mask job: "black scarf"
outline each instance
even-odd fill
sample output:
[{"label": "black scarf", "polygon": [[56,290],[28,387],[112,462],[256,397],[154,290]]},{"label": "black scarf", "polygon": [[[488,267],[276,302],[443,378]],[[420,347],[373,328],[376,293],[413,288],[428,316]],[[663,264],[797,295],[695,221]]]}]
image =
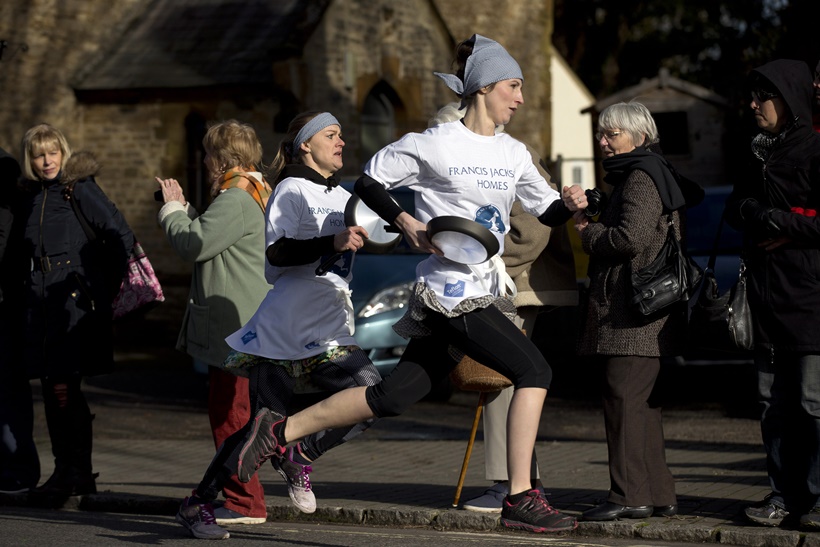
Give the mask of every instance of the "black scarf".
[{"label": "black scarf", "polygon": [[332,175],[326,179],[320,174],[318,172],[307,166],[302,164],[288,164],[283,169],[277,181],[277,183],[284,179],[289,177],[302,178],[321,185],[326,186],[329,190],[339,185],[338,182],[333,175]]},{"label": "black scarf", "polygon": [[784,128],[779,134],[775,135],[766,131],[762,131],[755,136],[751,143],[751,148],[754,155],[763,162],[767,162],[774,148],[780,145],[785,139],[790,130],[797,125],[798,118],[794,117]]},{"label": "black scarf", "polygon": [[664,157],[648,149],[643,145],[630,152],[616,155],[603,160],[602,165],[607,174],[604,180],[613,186],[617,186],[624,182],[632,171],[639,169],[647,173],[654,182],[666,211],[671,212],[686,206],[694,206],[703,199],[704,192],[696,183],[679,175]]}]

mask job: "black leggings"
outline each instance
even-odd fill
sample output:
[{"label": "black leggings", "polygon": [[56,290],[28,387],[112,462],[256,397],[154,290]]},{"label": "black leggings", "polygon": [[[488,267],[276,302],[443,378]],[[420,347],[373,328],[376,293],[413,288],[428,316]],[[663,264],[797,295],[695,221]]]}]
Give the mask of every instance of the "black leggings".
[{"label": "black leggings", "polygon": [[[217,451],[196,491],[197,497],[210,501],[216,499],[228,479],[237,472],[239,453],[246,437],[252,426],[256,412],[262,408],[268,408],[285,415],[290,414],[290,407],[295,381],[282,366],[274,365],[260,365],[251,368],[249,383],[249,394],[252,408],[250,421],[226,439]],[[315,386],[333,392],[353,387],[373,385],[381,379],[364,350],[356,350],[343,358],[321,364],[311,372],[311,381]],[[318,459],[322,454],[360,434],[376,421],[372,419],[354,425],[321,431],[305,437],[301,442],[303,454],[312,460]]]},{"label": "black leggings", "polygon": [[508,377],[516,388],[534,387],[549,389],[553,373],[537,347],[497,308],[491,306],[451,318],[429,310],[424,323],[431,331],[432,335],[412,339],[394,371],[378,384],[367,388],[366,399],[372,411],[379,418],[399,415],[410,406],[421,399],[451,372],[457,363],[449,354],[448,347],[453,345],[478,362]]}]

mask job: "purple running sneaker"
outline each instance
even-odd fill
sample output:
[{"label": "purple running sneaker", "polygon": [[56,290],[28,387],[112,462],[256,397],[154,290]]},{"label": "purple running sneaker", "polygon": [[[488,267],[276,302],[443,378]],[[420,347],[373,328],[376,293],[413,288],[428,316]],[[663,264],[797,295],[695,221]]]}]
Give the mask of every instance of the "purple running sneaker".
[{"label": "purple running sneaker", "polygon": [[186,497],[181,504],[176,517],[176,521],[181,524],[191,533],[193,537],[201,539],[227,539],[230,537],[229,532],[219,526],[216,522],[214,514],[214,509],[210,503],[201,504],[191,503],[191,497]]},{"label": "purple running sneaker", "polygon": [[289,495],[294,505],[301,511],[305,513],[314,513],[316,509],[316,501],[315,496],[312,490],[309,474],[312,470],[311,465],[303,465],[293,460],[294,447],[290,447],[282,454],[275,455],[271,460],[272,465],[276,470],[287,482]]},{"label": "purple running sneaker", "polygon": [[577,526],[577,519],[571,516],[563,514],[551,507],[539,490],[534,489],[529,491],[525,497],[515,505],[511,504],[508,497],[504,499],[501,516],[501,522],[507,527],[527,530],[533,532],[561,532],[574,530]]}]

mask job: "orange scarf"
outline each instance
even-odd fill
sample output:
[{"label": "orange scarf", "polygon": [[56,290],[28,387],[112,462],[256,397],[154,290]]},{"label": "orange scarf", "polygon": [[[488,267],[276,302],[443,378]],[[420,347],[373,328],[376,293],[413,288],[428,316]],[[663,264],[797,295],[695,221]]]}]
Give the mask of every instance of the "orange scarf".
[{"label": "orange scarf", "polygon": [[264,213],[269,198],[273,190],[264,179],[260,182],[257,178],[248,173],[234,170],[226,172],[223,176],[223,181],[219,188],[219,192],[232,188],[239,188],[248,192]]}]

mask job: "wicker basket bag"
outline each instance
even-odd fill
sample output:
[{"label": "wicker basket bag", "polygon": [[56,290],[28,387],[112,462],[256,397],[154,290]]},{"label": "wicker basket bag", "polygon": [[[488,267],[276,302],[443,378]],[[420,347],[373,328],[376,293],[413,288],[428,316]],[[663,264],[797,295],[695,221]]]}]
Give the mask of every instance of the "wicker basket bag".
[{"label": "wicker basket bag", "polygon": [[[503,375],[465,355],[450,374],[450,380],[454,387],[463,391],[492,392],[500,391],[508,387],[512,386],[512,382]],[[523,328],[522,333],[527,334]]]},{"label": "wicker basket bag", "polygon": [[500,391],[513,385],[508,378],[497,372],[479,363],[470,357],[465,355],[450,374],[450,379],[454,387],[463,391],[493,392]]}]

